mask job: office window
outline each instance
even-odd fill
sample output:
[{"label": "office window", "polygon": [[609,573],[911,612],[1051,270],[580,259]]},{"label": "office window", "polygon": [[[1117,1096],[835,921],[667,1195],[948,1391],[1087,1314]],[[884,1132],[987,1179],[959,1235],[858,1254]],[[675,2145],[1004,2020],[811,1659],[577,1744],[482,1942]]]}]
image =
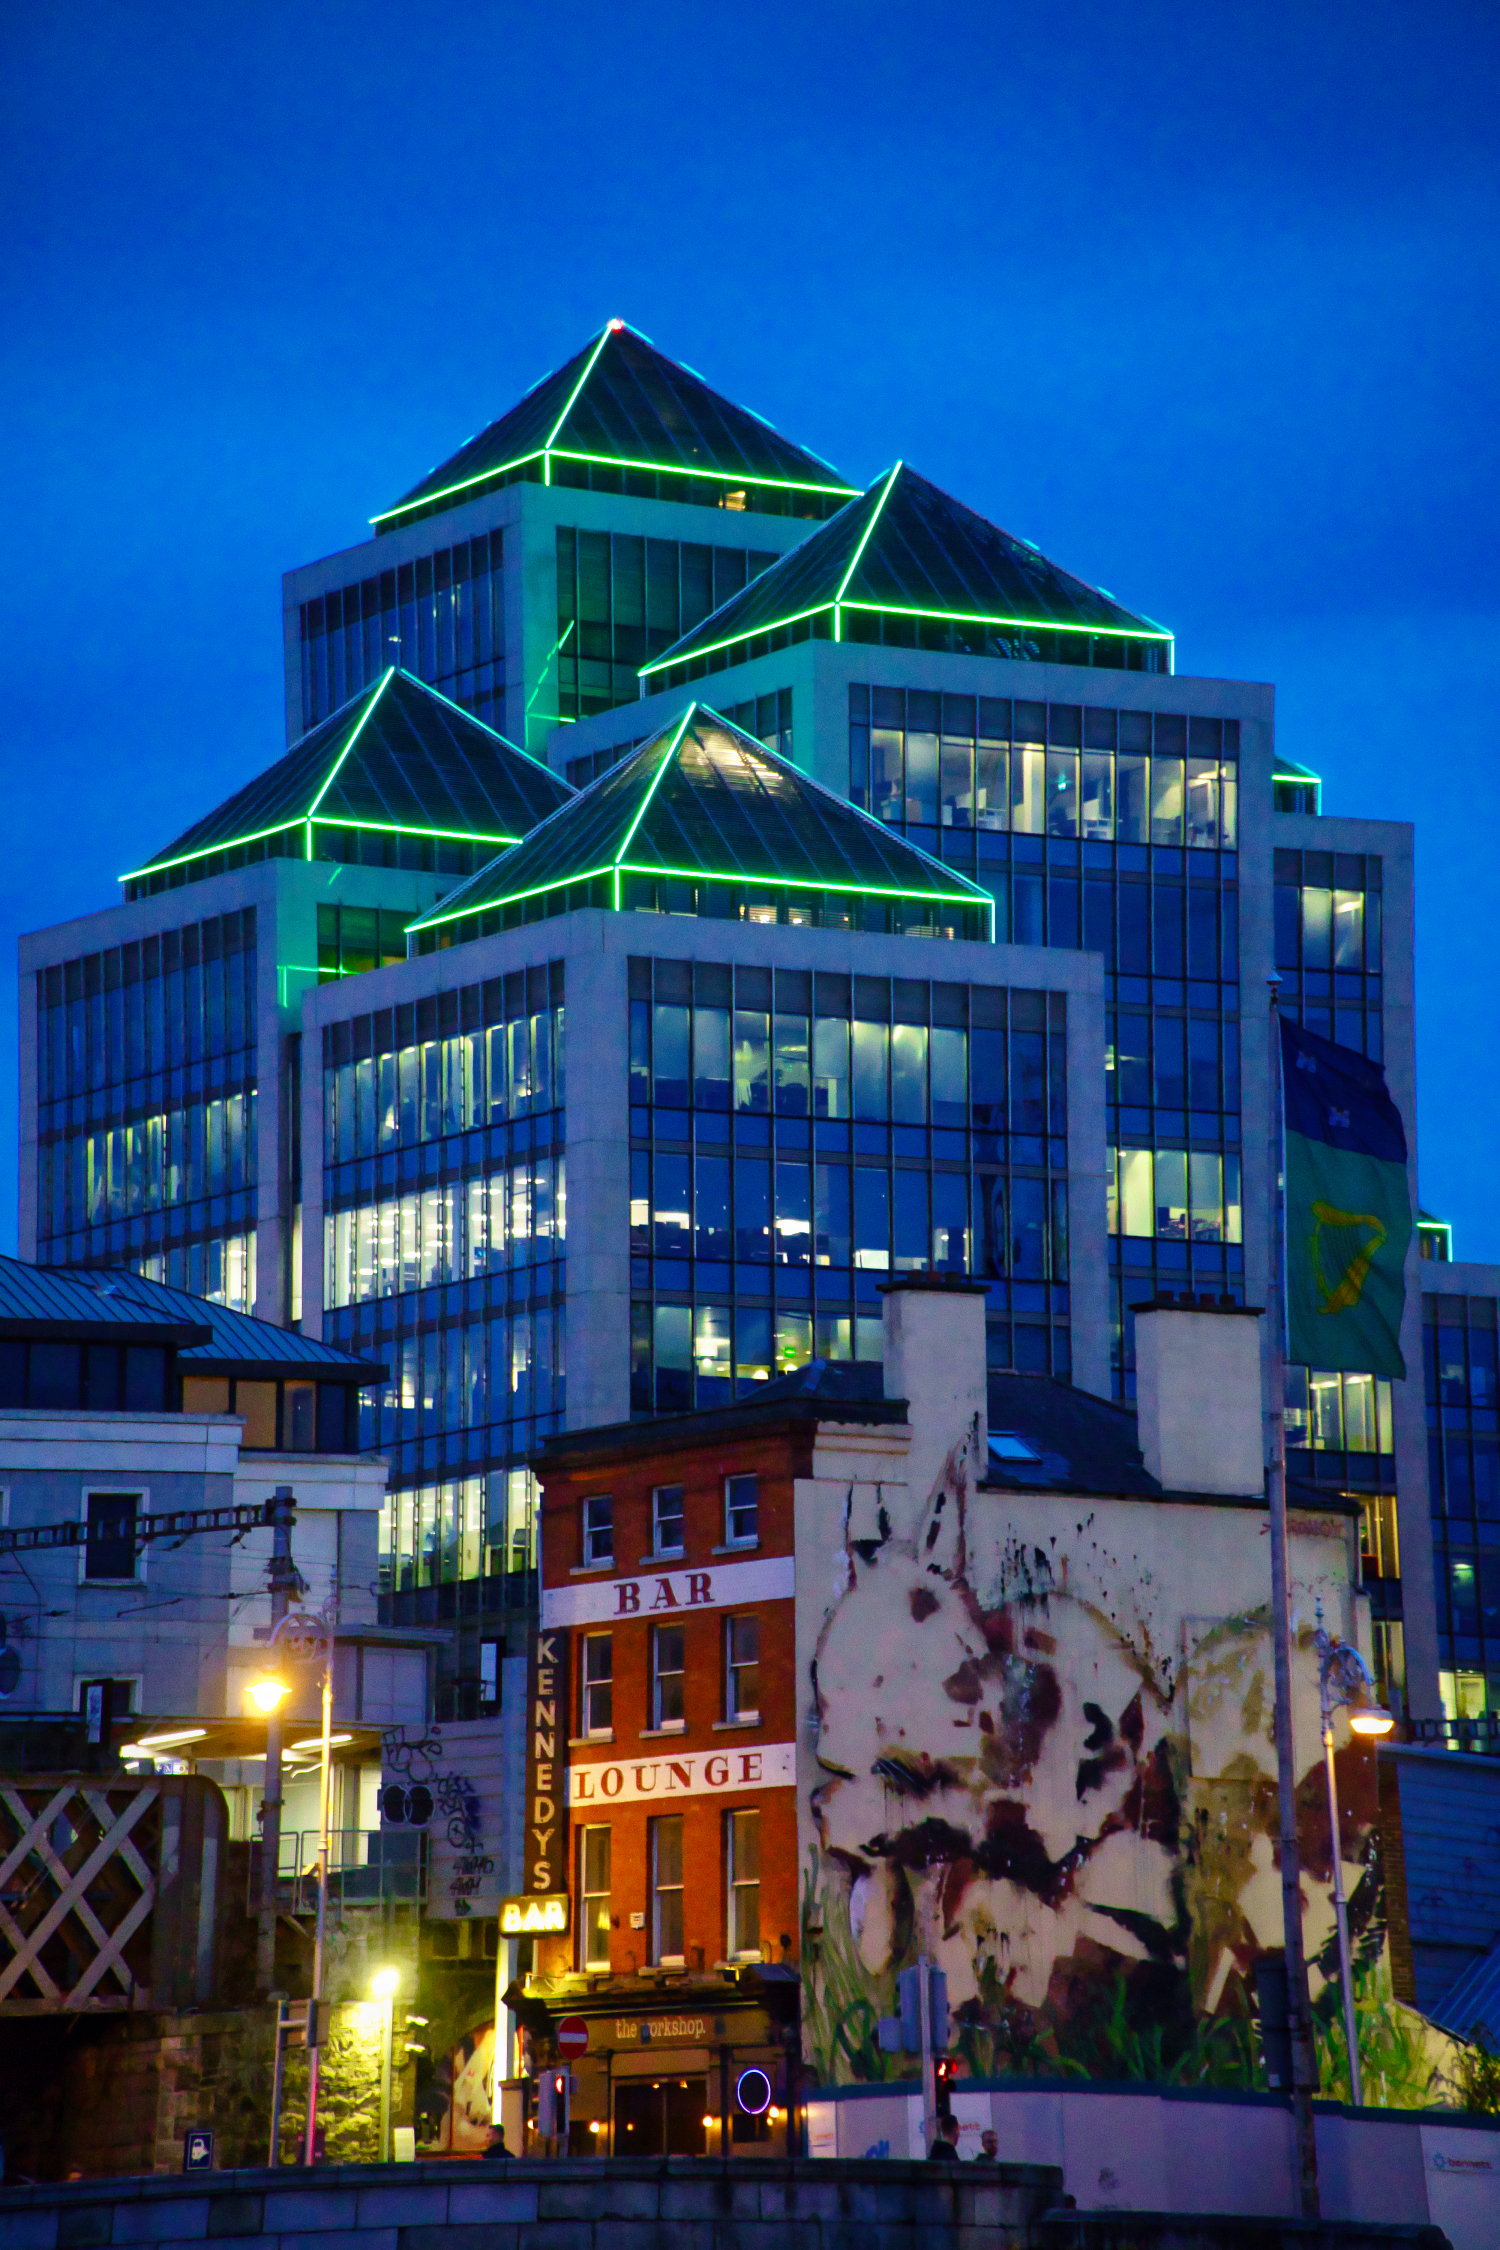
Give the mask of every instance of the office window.
[{"label": "office window", "polygon": [[612,1635],[587,1635],[583,1648],[581,1732],[588,1737],[608,1736],[612,1729]]},{"label": "office window", "polygon": [[608,1826],[586,1827],[580,1837],[579,1866],[580,1926],[580,1965],[581,1969],[610,1969],[611,1830]]},{"label": "office window", "polygon": [[684,1522],[683,1489],[679,1484],[656,1488],[653,1494],[654,1551],[657,1555],[680,1554],[684,1546]]},{"label": "office window", "polygon": [[731,1719],[757,1718],[759,1714],[759,1617],[753,1615],[732,1616],[726,1620],[726,1716]]},{"label": "office window", "polygon": [[758,1539],[758,1478],[753,1475],[739,1475],[726,1478],[726,1542],[731,1545],[753,1545]]},{"label": "office window", "polygon": [[684,1683],[684,1635],[681,1627],[660,1626],[653,1629],[651,1649],[651,1725],[657,1728],[681,1728],[685,1726]]},{"label": "office window", "polygon": [[583,1503],[583,1561],[586,1567],[613,1563],[614,1556],[612,1495],[588,1496]]},{"label": "office window", "polygon": [[659,1965],[683,1961],[684,1955],[683,1886],[683,1822],[681,1816],[659,1818],[650,1822],[651,1922],[651,1959]]},{"label": "office window", "polygon": [[135,1525],[140,1495],[132,1493],[102,1492],[88,1494],[84,1575],[87,1580],[132,1581],[137,1575]]},{"label": "office window", "polygon": [[739,1959],[760,1957],[760,1813],[754,1810],[730,1812],[726,1817],[726,1839],[729,1957]]}]

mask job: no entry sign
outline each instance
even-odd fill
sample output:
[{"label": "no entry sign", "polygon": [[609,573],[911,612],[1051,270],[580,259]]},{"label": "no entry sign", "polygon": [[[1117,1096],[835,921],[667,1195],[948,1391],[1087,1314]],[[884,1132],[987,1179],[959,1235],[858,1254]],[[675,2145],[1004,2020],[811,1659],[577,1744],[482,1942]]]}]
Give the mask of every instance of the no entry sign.
[{"label": "no entry sign", "polygon": [[565,2059],[572,2059],[585,2053],[589,2045],[589,2032],[585,2019],[576,2015],[563,2018],[557,2029],[557,2045],[559,2053]]}]

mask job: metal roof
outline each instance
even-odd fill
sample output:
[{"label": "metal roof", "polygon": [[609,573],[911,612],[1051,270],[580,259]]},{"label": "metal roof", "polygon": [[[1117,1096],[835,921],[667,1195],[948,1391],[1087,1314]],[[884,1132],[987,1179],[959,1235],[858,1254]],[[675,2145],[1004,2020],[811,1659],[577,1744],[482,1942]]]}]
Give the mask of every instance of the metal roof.
[{"label": "metal roof", "polygon": [[118,1332],[123,1340],[176,1342],[181,1367],[194,1372],[252,1371],[384,1381],[385,1368],[358,1359],[332,1345],[120,1269],[80,1269],[31,1266],[18,1259],[0,1256],[0,1335],[59,1335],[100,1340]]},{"label": "metal roof", "polygon": [[376,828],[500,843],[516,840],[572,795],[571,787],[551,770],[411,674],[394,668],[303,736],[280,760],[186,830],[135,874],[139,875],[285,829],[321,826]]},{"label": "metal roof", "polygon": [[447,896],[410,927],[421,930],[494,909],[516,899],[623,872],[790,884],[830,890],[941,898],[989,908],[990,896],[706,707],[695,702],[516,845]]},{"label": "metal roof", "polygon": [[453,501],[508,469],[541,457],[549,475],[551,460],[594,461],[756,483],[773,483],[834,496],[854,489],[819,457],[780,435],[770,424],[715,392],[697,373],[667,358],[638,332],[616,319],[574,356],[416,484],[395,506],[371,520],[381,525],[442,499]]}]

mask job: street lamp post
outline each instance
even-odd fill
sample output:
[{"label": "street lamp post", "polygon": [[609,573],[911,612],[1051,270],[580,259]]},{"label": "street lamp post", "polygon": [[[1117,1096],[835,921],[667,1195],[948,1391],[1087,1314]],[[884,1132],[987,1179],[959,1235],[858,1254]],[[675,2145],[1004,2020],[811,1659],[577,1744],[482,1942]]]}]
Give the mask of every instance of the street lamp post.
[{"label": "street lamp post", "polygon": [[[334,1644],[333,1600],[318,1612],[303,1610],[283,1614],[271,1630],[267,1675],[250,1686],[251,1698],[269,1713],[268,1736],[273,1725],[277,1736],[279,1801],[280,1731],[279,1710],[291,1687],[278,1668],[279,1660],[304,1664],[321,1660],[320,1811],[314,1958],[307,2030],[309,2068],[304,2160],[309,2167],[314,2162],[321,2050],[324,2043],[323,1986],[330,1845],[332,1713]],[[276,1840],[279,1848],[279,1802]]]},{"label": "street lamp post", "polygon": [[1390,1713],[1379,1704],[1374,1681],[1357,1648],[1331,1637],[1322,1626],[1322,1601],[1318,1602],[1315,1644],[1319,1658],[1320,1704],[1330,1822],[1331,1855],[1343,2008],[1352,2104],[1362,2106],[1362,2081],[1346,1900],[1344,1894],[1333,1724],[1334,1710],[1341,1705],[1349,1709],[1351,1731],[1370,1739],[1389,1733],[1394,1723]]},{"label": "street lamp post", "polygon": [[373,1978],[373,1990],[381,2009],[381,2055],[378,2162],[390,2161],[393,2061],[393,2013],[394,1995],[399,1982],[399,1970],[384,1967]]},{"label": "street lamp post", "polygon": [[[282,1801],[282,1733],[280,1706],[284,1690],[265,1701],[252,1687],[251,1697],[267,1716],[267,1740],[262,1803],[262,1860],[255,1989],[265,1997],[275,1988],[275,1955],[279,1897],[279,1868]],[[272,1642],[286,1617],[291,1595],[303,1591],[303,1582],[292,1561],[291,1532],[296,1517],[293,1490],[286,1485],[276,1487],[272,1502],[272,1554],[269,1570]]]}]

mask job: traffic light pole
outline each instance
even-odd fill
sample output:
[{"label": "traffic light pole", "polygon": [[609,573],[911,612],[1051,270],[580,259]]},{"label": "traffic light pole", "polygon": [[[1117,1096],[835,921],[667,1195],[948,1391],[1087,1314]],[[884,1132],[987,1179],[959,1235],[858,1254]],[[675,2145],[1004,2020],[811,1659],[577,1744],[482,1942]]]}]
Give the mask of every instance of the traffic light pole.
[{"label": "traffic light pole", "polygon": [[931,1980],[932,1966],[924,1954],[918,1964],[918,2008],[922,2094],[924,2119],[925,2153],[930,2155],[935,2145],[937,2111],[935,2093],[931,2012]]}]

